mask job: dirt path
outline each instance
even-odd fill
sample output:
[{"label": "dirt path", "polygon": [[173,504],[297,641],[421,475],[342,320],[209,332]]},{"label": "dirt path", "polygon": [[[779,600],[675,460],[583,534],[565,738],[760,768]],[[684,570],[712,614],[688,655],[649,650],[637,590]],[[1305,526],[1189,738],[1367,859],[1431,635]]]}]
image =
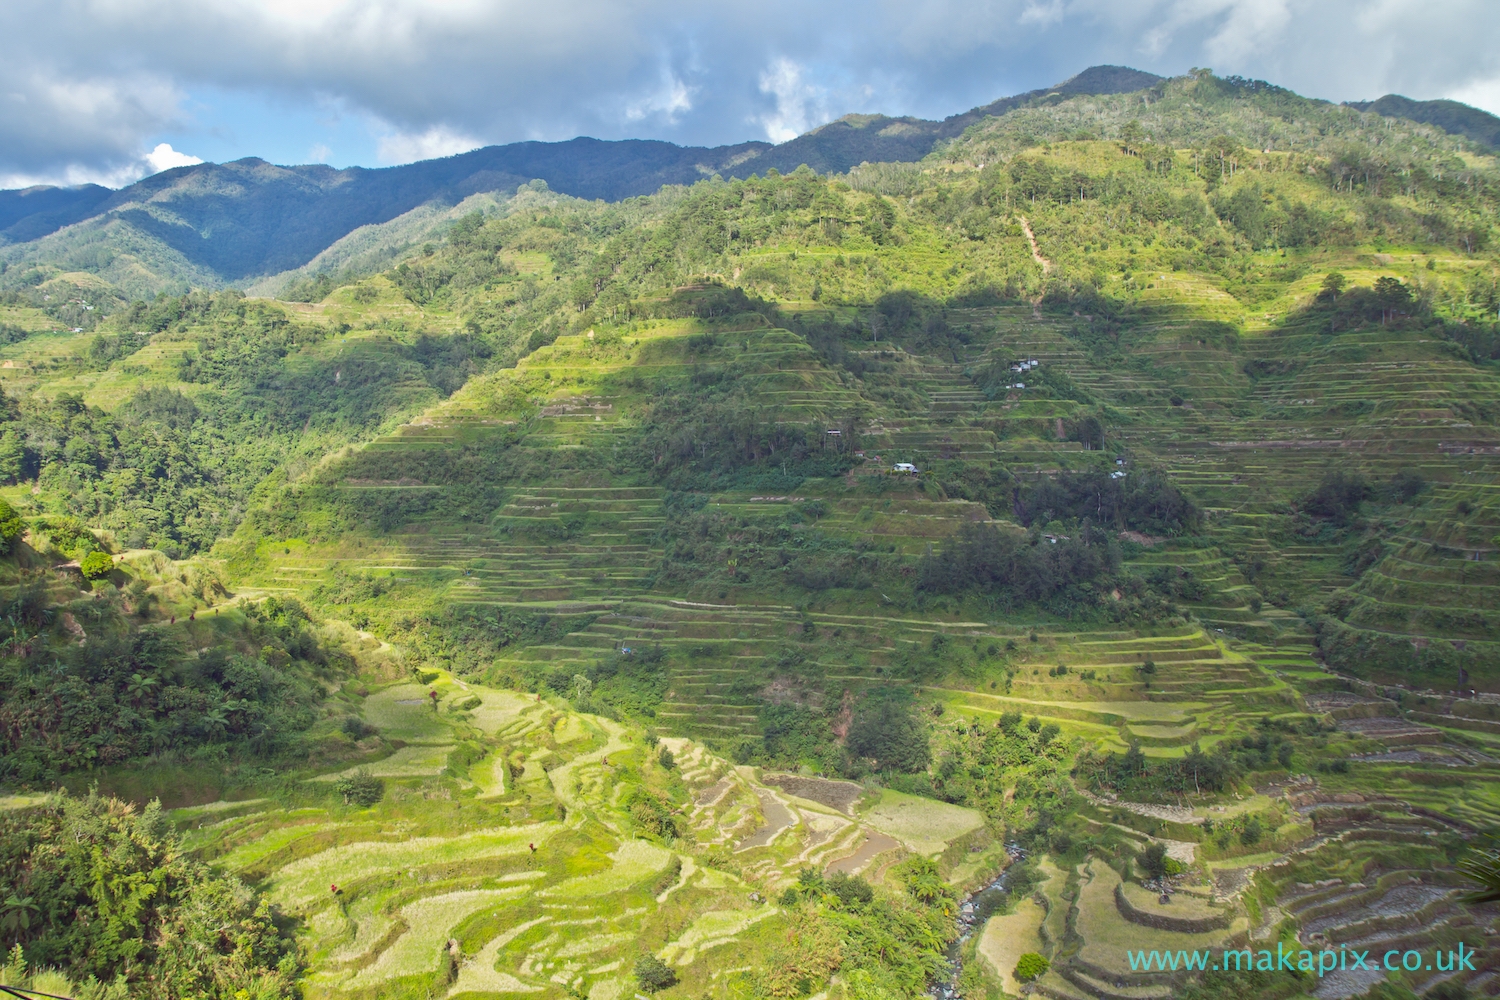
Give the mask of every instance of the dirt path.
[{"label": "dirt path", "polygon": [[1053,264],[1040,253],[1037,242],[1028,220],[1024,217],[1020,217],[1020,222],[1031,249],[1031,253],[1035,261],[1042,267],[1044,274],[1050,272]]}]

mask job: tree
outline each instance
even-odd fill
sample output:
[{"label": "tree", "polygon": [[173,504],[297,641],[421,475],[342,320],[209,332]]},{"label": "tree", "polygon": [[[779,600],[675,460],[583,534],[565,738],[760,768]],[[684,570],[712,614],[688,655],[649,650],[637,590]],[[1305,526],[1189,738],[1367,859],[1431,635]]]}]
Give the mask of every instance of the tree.
[{"label": "tree", "polygon": [[107,576],[114,570],[114,563],[111,556],[101,551],[96,550],[86,554],[80,562],[80,570],[85,578],[89,580],[96,580]]},{"label": "tree", "polygon": [[13,483],[20,481],[23,472],[24,450],[22,439],[15,430],[7,428],[0,436],[0,482]]},{"label": "tree", "polygon": [[1336,299],[1341,294],[1348,283],[1347,278],[1340,272],[1330,272],[1325,277],[1321,285],[1319,294],[1319,298]]},{"label": "tree", "polygon": [[1459,870],[1479,884],[1470,892],[1463,897],[1464,901],[1474,905],[1500,901],[1500,852],[1492,851],[1476,851],[1458,864]]},{"label": "tree", "polygon": [[634,973],[643,992],[653,994],[676,984],[678,980],[674,971],[655,955],[643,955],[634,965]]},{"label": "tree", "polygon": [[340,779],[335,788],[341,794],[345,805],[353,804],[365,808],[372,806],[381,800],[384,794],[384,784],[382,780],[371,775],[367,769],[359,768],[351,774]]},{"label": "tree", "polygon": [[675,758],[669,748],[663,747],[658,759],[662,769],[669,770],[675,766]]},{"label": "tree", "polygon": [[1143,873],[1150,878],[1161,879],[1167,874],[1167,849],[1164,844],[1157,842],[1151,844],[1143,851],[1138,854],[1137,861]]},{"label": "tree", "polygon": [[585,674],[576,674],[572,676],[571,698],[576,708],[580,711],[590,711],[593,682]]},{"label": "tree", "polygon": [[8,554],[12,551],[16,539],[21,536],[25,529],[25,523],[19,514],[7,501],[0,499],[0,555]]},{"label": "tree", "polygon": [[1014,975],[1017,980],[1024,983],[1029,983],[1039,978],[1049,970],[1050,964],[1046,958],[1038,953],[1029,952],[1020,956],[1014,970]]},{"label": "tree", "polygon": [[156,678],[136,672],[132,674],[130,678],[126,683],[126,690],[134,706],[139,707],[142,701],[159,685]]}]

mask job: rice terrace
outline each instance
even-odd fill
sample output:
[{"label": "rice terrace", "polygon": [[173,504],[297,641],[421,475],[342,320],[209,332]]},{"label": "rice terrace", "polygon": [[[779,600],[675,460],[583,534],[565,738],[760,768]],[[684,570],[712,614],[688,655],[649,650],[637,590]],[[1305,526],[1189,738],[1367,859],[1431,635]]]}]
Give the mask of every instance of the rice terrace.
[{"label": "rice terrace", "polygon": [[[707,1000],[1468,998],[1500,995],[1500,280],[1496,148],[1423,105],[1341,106],[1207,69],[1172,78],[1099,66],[1062,85],[980,108],[955,124],[855,115],[785,143],[803,160],[776,167],[764,142],[682,177],[658,163],[628,192],[502,171],[450,157],[439,194],[331,234],[295,259],[265,249],[233,199],[301,184],[287,242],[331,221],[325,174],[249,161],[182,166],[114,193],[99,213],[0,246],[0,678],[0,985],[72,998]],[[1388,964],[1167,967],[1141,954],[1396,954]],[[241,226],[235,254],[215,242],[219,226]]]}]

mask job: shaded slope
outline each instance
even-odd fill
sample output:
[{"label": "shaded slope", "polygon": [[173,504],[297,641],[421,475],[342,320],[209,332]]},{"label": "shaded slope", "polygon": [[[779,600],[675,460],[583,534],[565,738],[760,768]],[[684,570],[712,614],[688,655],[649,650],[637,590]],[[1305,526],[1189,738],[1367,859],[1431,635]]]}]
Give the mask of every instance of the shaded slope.
[{"label": "shaded slope", "polygon": [[109,189],[98,185],[89,184],[76,187],[57,187],[35,186],[23,189],[0,191],[0,242],[7,243],[27,242],[92,216],[98,208],[112,193]]},{"label": "shaded slope", "polygon": [[1402,118],[1439,127],[1452,134],[1462,135],[1492,150],[1500,150],[1500,117],[1456,101],[1448,100],[1419,101],[1393,94],[1368,102],[1347,102],[1348,106],[1364,111],[1371,111],[1383,116]]}]

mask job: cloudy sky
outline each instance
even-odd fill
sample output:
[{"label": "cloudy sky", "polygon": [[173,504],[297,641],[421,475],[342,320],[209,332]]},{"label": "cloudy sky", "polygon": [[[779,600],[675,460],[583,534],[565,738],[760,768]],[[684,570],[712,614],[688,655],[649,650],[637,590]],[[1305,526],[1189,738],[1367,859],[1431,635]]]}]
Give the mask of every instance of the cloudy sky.
[{"label": "cloudy sky", "polygon": [[1493,0],[768,0],[728,3],[692,0],[7,0],[0,7],[0,187],[92,181],[116,186],[176,164],[258,155],[274,162],[388,165],[516,140],[641,137],[710,145],[754,139],[782,140],[852,110],[942,117],[1003,96],[1061,81],[1089,65],[1112,62],[1172,76],[1195,66],[1260,78],[1329,100],[1370,99],[1392,91],[1416,98],[1452,97],[1500,113],[1500,18]]}]

